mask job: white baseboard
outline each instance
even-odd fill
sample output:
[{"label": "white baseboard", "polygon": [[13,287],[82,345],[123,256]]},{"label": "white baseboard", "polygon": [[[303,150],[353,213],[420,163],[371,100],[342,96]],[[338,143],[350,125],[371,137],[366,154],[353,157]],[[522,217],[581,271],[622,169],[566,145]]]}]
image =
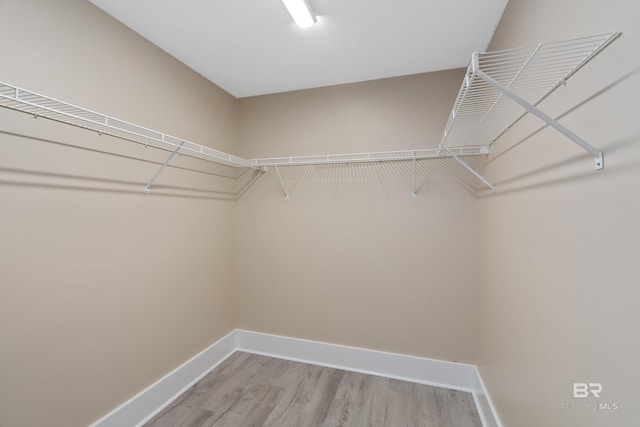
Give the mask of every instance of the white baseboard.
[{"label": "white baseboard", "polygon": [[472,393],[484,427],[502,427],[492,402],[487,393],[477,368],[473,365],[438,360],[300,339],[236,329],[96,422],[89,427],[119,427],[140,426],[150,419],[234,352],[240,351],[380,376],[429,385],[464,391]]},{"label": "white baseboard", "polygon": [[480,385],[477,380],[475,366],[471,365],[372,350],[307,340],[241,330],[236,330],[236,340],[237,350],[318,365],[397,379],[470,392],[478,390]]},{"label": "white baseboard", "polygon": [[235,352],[235,330],[210,346],[165,376],[136,395],[90,426],[91,427],[125,427],[140,426],[149,420],[159,412],[168,404],[198,381],[228,357]]},{"label": "white baseboard", "polygon": [[484,427],[504,427],[498,415],[492,400],[488,392],[477,367],[475,367],[477,379],[480,385],[480,389],[474,392],[473,395],[475,403]]}]

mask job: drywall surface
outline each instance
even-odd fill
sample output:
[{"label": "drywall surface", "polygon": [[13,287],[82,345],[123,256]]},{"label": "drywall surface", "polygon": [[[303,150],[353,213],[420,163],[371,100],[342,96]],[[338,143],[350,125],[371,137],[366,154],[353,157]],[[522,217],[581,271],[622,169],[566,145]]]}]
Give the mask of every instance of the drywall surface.
[{"label": "drywall surface", "polygon": [[[640,241],[640,129],[636,97],[640,94],[639,28],[640,4],[636,1],[539,1],[511,0],[490,46],[493,50],[617,31],[624,34],[540,106],[554,118],[572,110],[559,121],[605,153],[605,170],[594,172],[593,158],[549,127],[531,136],[542,124],[535,118],[526,119],[496,143],[484,174],[497,186],[496,196],[480,198],[480,225],[477,353],[479,369],[505,426],[530,427],[545,426],[562,427],[638,426],[640,367],[640,281],[637,270]],[[601,383],[600,397],[581,398],[581,384],[574,399],[574,383]],[[597,392],[598,384],[589,388]]]},{"label": "drywall surface", "polygon": [[[412,163],[401,163],[306,166],[280,169],[291,200],[286,202],[275,171],[270,168],[238,202],[237,237],[237,275],[238,327],[255,331],[442,359],[472,362],[477,232],[475,198],[455,181],[438,181],[422,162],[417,169],[417,199],[412,199]],[[239,154],[260,157],[341,153],[436,147],[464,72],[460,70],[250,98],[240,100],[241,123]]]},{"label": "drywall surface", "polygon": [[[146,197],[142,188],[169,154],[19,113],[0,108],[0,419],[1,426],[87,426],[233,329],[233,297],[235,206],[229,199],[235,188],[235,171],[180,157],[163,174]],[[0,2],[0,52],[0,80],[193,141],[231,152],[237,131],[236,100],[85,1],[9,0]]]}]

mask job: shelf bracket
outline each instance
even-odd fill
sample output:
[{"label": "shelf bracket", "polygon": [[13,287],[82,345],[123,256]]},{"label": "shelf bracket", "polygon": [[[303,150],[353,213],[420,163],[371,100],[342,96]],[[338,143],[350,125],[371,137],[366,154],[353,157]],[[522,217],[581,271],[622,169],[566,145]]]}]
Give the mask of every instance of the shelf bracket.
[{"label": "shelf bracket", "polygon": [[451,150],[445,146],[441,144],[441,148],[445,150],[448,154],[468,171],[481,181],[488,187],[489,187],[495,195],[495,187],[483,177]]},{"label": "shelf bracket", "polygon": [[184,141],[182,141],[178,147],[173,151],[161,166],[159,169],[144,188],[144,192],[145,194],[149,194],[150,190],[150,188],[166,167],[168,164],[172,159],[178,152],[182,147],[184,143]]},{"label": "shelf bracket", "polygon": [[416,199],[417,198],[416,191],[416,162],[415,153],[412,153],[414,157],[413,160],[413,189],[411,197],[412,199]]},{"label": "shelf bracket", "polygon": [[[594,156],[595,162],[595,169],[600,170],[604,168],[603,153],[585,141],[577,135],[568,129],[524,99],[499,83],[485,73],[475,64],[475,69],[476,75],[500,92],[505,95],[524,108],[528,112],[536,116],[549,125],[567,137],[572,141]],[[477,61],[477,57],[474,57],[474,61]]]},{"label": "shelf bracket", "polygon": [[283,190],[285,196],[285,200],[288,201],[289,199],[289,195],[285,186],[281,175],[277,166],[278,165],[274,165],[274,168],[278,177],[280,184]]}]

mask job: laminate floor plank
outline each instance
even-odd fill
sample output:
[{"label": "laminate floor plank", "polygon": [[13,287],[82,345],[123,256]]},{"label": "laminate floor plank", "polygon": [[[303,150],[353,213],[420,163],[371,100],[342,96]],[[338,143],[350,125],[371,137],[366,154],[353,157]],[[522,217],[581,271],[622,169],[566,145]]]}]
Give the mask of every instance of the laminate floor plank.
[{"label": "laminate floor plank", "polygon": [[360,373],[346,372],[344,379],[337,392],[329,414],[323,426],[379,426],[384,425],[385,408],[387,398],[389,379]]},{"label": "laminate floor plank", "polygon": [[472,396],[468,393],[381,377],[240,352],[236,352],[147,423],[146,427],[448,427],[482,427]]},{"label": "laminate floor plank", "polygon": [[164,411],[155,418],[154,426],[168,426],[199,427],[210,426],[214,416],[210,411],[184,406],[178,405],[172,407],[169,411]]}]

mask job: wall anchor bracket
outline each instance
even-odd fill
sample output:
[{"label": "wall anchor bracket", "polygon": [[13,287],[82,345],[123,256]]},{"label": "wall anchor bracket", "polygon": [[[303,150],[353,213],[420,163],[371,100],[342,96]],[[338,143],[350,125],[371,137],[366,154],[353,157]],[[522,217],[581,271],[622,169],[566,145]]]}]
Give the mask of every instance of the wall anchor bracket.
[{"label": "wall anchor bracket", "polygon": [[289,195],[287,191],[286,187],[284,183],[281,175],[277,166],[278,165],[274,165],[274,168],[277,174],[279,181],[284,193],[285,197],[285,201],[289,201]]}]

